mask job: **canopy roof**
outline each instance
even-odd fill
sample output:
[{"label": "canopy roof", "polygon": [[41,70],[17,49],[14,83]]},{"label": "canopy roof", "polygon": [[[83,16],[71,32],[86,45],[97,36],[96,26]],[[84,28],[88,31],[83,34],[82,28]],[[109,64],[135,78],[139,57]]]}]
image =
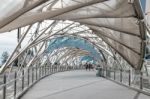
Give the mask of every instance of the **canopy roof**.
[{"label": "canopy roof", "polygon": [[81,61],[83,61],[95,64],[96,62],[93,57],[89,56],[83,56],[82,58],[81,56]]},{"label": "canopy roof", "polygon": [[93,47],[90,43],[83,39],[72,37],[60,37],[52,39],[49,41],[49,45],[47,51],[49,53],[50,53],[56,49],[58,49],[64,47],[74,47],[80,49],[85,50],[89,52],[90,56],[94,57],[97,61],[101,60],[101,56],[100,52],[97,52],[99,51],[95,49],[94,46]]},{"label": "canopy roof", "polygon": [[[70,26],[75,22],[80,23],[80,25],[82,25],[86,26],[90,30],[89,34],[91,35],[95,35],[108,45],[104,51],[108,50],[108,46],[109,47],[113,49],[115,53],[113,53],[113,55],[118,54],[130,64],[133,68],[137,69],[141,69],[144,60],[145,50],[146,42],[145,44],[146,36],[146,30],[144,20],[143,22],[144,17],[143,12],[144,6],[144,2],[142,2],[143,8],[143,10],[141,5],[140,0],[14,0],[16,1],[10,0],[1,0],[0,3],[0,12],[2,12],[0,16],[0,32],[2,33],[27,26],[39,22],[39,23],[46,22],[43,20],[57,20],[53,22],[57,22],[60,20],[70,20]],[[56,35],[54,34],[49,36],[47,35],[44,36],[42,35],[31,44],[35,44],[37,43],[41,40],[45,39],[46,40],[52,36]],[[63,31],[68,28],[67,32],[64,33],[68,34],[69,30],[71,30],[69,26],[65,26],[60,30],[59,28],[57,32]],[[96,42],[96,46],[104,46],[101,44]],[[42,31],[46,30],[46,26]],[[85,37],[85,39],[89,39],[89,37]],[[53,26],[48,27],[51,29],[52,27]],[[83,38],[80,34],[79,36]],[[86,47],[86,45],[82,46]],[[103,54],[104,50],[102,50]],[[81,29],[76,28],[79,30]],[[55,31],[50,31],[53,32]]]}]

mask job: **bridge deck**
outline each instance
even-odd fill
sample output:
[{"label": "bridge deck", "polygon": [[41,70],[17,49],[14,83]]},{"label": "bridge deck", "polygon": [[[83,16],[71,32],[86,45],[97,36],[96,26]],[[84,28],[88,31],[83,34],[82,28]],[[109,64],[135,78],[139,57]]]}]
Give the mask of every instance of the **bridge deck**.
[{"label": "bridge deck", "polygon": [[39,82],[28,91],[22,98],[23,99],[150,99],[150,96],[143,95],[143,94],[119,85],[110,81],[99,77],[95,77],[95,73],[94,71],[90,71],[78,70],[79,71],[74,71],[64,72],[58,73],[51,76],[47,77]]}]

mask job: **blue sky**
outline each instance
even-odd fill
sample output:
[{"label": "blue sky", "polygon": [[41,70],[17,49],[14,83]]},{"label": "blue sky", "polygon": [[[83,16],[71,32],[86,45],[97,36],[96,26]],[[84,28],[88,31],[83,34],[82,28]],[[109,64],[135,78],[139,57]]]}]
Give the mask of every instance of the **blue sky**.
[{"label": "blue sky", "polygon": [[141,4],[143,9],[144,12],[145,10],[146,4],[146,0],[141,0]]}]

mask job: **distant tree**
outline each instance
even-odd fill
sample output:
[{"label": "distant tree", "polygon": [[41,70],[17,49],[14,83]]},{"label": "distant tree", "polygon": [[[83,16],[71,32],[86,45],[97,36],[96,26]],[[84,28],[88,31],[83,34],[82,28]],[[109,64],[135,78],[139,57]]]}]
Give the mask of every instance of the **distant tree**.
[{"label": "distant tree", "polygon": [[6,51],[5,50],[2,54],[1,58],[2,60],[2,64],[4,64],[7,60],[9,56],[8,52]]}]

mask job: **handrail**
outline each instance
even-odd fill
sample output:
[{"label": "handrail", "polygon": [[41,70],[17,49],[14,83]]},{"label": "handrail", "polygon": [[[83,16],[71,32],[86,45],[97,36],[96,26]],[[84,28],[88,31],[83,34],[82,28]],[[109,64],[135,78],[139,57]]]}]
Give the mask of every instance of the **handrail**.
[{"label": "handrail", "polygon": [[4,84],[0,85],[0,97],[3,97],[0,99],[19,99],[19,97],[24,94],[26,90],[27,90],[37,82],[43,78],[49,75],[59,72],[67,71],[70,70],[83,69],[83,67],[82,66],[78,67],[71,68],[67,67],[62,67],[58,66],[58,67],[47,66],[44,66],[40,67],[33,67],[28,69],[27,72],[23,72],[26,70],[22,70],[21,73],[22,75],[20,76],[19,74],[18,77],[16,72],[13,73],[13,76],[14,78],[8,82],[7,81],[7,77],[5,73],[3,76],[3,83]]},{"label": "handrail", "polygon": [[[81,67],[78,67],[74,68],[68,67],[66,68],[58,66],[58,67],[47,66],[44,66],[40,67],[33,67],[28,69],[27,72],[23,72],[26,70],[23,70],[21,71],[22,75],[17,77],[16,75],[16,71],[14,74],[13,72],[14,79],[13,79],[8,82],[7,81],[7,77],[4,73],[3,78],[3,82],[4,82],[0,87],[0,97],[2,97],[2,99],[19,99],[20,96],[24,94],[26,90],[27,90],[37,82],[43,78],[49,75],[59,72],[74,70],[79,69],[83,69],[82,65]],[[101,75],[99,75],[106,78],[120,83],[124,85],[128,86],[132,88],[137,89],[149,95],[150,95],[150,78],[146,76],[144,76],[142,72],[140,72],[137,74],[131,73],[131,70],[125,70],[110,68],[98,68],[101,69]],[[143,81],[145,80],[148,80],[148,82]],[[147,85],[149,85],[149,88],[147,88]],[[137,78],[136,79],[136,80],[133,79]],[[8,92],[11,91],[10,93]]]},{"label": "handrail", "polygon": [[113,68],[99,68],[98,73],[99,73],[98,75],[105,78],[109,79],[125,86],[136,90],[150,96],[150,77],[146,76],[143,75],[143,72],[139,72],[137,73],[130,70],[117,70]]}]

